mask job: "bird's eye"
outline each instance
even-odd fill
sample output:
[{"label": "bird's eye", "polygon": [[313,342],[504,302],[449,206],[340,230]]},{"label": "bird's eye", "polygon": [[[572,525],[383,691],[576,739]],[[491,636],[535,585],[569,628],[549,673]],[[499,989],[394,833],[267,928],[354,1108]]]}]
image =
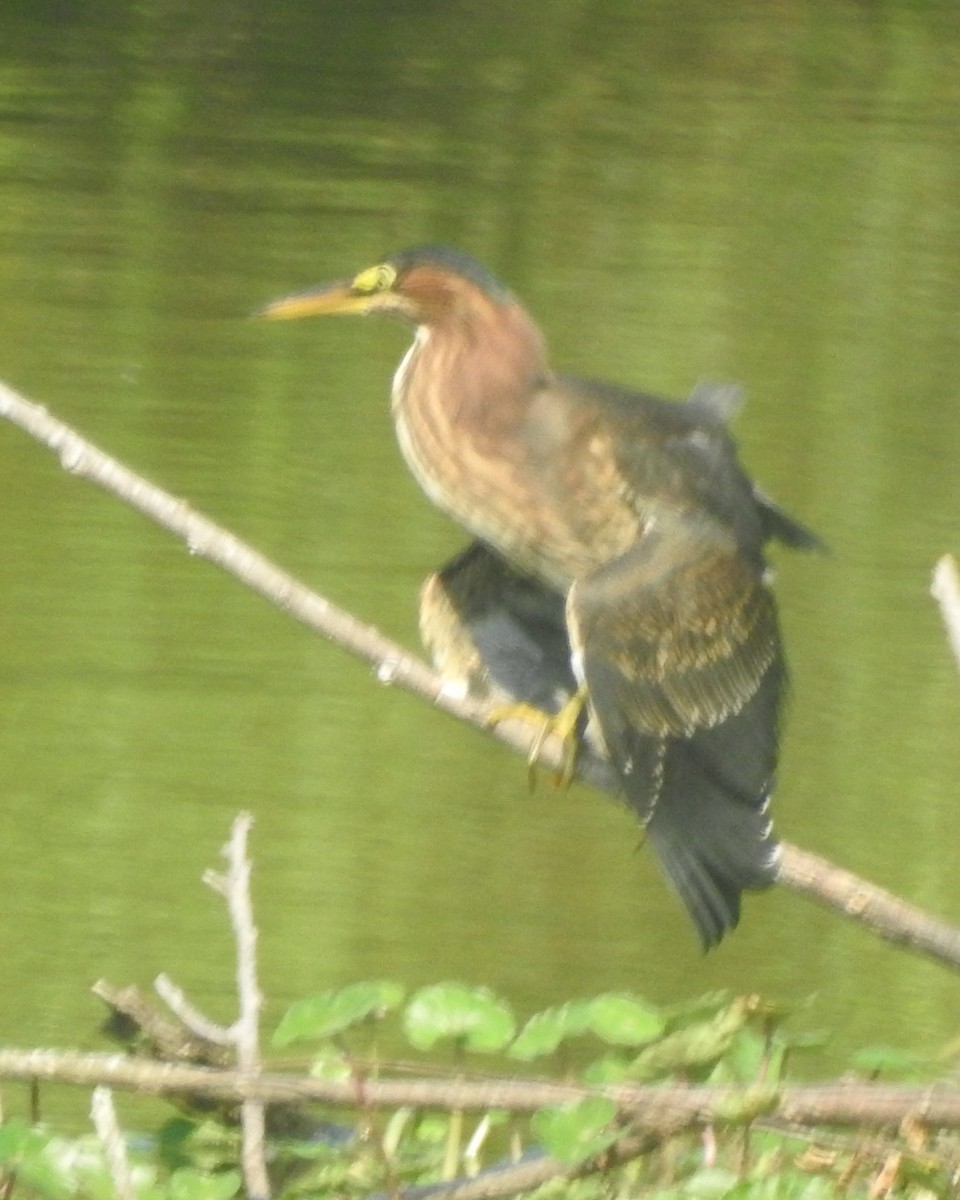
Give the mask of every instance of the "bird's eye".
[{"label": "bird's eye", "polygon": [[352,287],[355,292],[370,295],[389,290],[393,285],[396,279],[396,269],[389,264],[380,264],[362,272],[354,279]]}]

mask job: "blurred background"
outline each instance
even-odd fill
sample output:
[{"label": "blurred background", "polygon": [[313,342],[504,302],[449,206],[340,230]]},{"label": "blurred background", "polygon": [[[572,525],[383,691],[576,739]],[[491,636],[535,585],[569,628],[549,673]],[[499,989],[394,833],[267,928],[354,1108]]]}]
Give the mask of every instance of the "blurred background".
[{"label": "blurred background", "polygon": [[[780,833],[947,918],[960,918],[957,860],[960,687],[928,588],[934,561],[960,544],[960,10],[951,3],[714,0],[452,0],[98,1],[7,3],[0,52],[0,375],[120,458],[230,528],[337,602],[413,647],[418,583],[465,540],[419,493],[399,459],[388,414],[389,381],[410,335],[387,321],[256,324],[247,315],[272,296],[356,271],[411,243],[447,242],[475,255],[520,294],[544,327],[556,367],[682,397],[700,380],[740,380],[749,398],[735,425],[747,466],[767,490],[830,543],[830,557],[773,552],[793,685],[775,813]],[[498,988],[520,1012],[605,989],[631,989],[664,1003],[721,987],[813,1004],[800,1023],[834,1032],[810,1073],[838,1070],[855,1047],[880,1041],[931,1051],[955,1033],[955,981],[781,888],[748,900],[740,930],[706,959],[626,811],[584,786],[527,793],[524,765],[500,746],[373,679],[369,671],[289,620],[113,499],[73,477],[13,426],[0,426],[0,551],[0,1041],[22,1045],[98,1046],[93,980],[148,983],[164,969],[219,1018],[232,1014],[232,948],[220,902],[199,884],[240,808],[252,811],[262,978],[271,1022],[294,997],[359,979],[389,977],[411,986],[453,977]]]}]

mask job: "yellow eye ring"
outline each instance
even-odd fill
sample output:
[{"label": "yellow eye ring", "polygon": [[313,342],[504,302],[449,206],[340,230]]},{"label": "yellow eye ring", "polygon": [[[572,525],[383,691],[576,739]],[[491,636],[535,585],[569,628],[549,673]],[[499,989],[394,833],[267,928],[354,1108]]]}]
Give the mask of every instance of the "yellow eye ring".
[{"label": "yellow eye ring", "polygon": [[367,269],[358,274],[352,284],[352,290],[361,294],[373,294],[390,290],[395,282],[397,275],[396,269],[392,265],[384,263]]}]

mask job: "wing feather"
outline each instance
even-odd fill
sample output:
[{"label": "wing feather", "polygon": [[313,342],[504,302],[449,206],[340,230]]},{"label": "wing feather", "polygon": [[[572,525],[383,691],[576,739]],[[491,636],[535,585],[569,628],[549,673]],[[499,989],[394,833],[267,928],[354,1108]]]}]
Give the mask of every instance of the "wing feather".
[{"label": "wing feather", "polygon": [[626,799],[643,823],[667,875],[693,918],[705,948],[714,945],[739,920],[741,891],[768,885],[776,875],[777,847],[767,813],[777,762],[779,717],[785,674],[775,607],[760,570],[740,553],[732,536],[708,518],[656,519],[629,552],[574,584],[567,601],[567,623],[577,669],[587,687],[591,718],[621,777]]}]

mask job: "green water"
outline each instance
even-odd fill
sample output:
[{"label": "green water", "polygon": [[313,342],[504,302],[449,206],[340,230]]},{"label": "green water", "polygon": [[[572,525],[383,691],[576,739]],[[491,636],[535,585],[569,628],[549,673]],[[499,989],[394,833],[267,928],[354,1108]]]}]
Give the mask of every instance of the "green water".
[{"label": "green water", "polygon": [[[408,334],[376,321],[260,326],[246,315],[271,296],[364,267],[407,243],[448,241],[476,255],[514,287],[541,321],[558,367],[684,396],[698,379],[741,380],[750,398],[736,425],[746,461],[765,487],[831,544],[830,558],[777,554],[778,587],[794,681],[776,815],[780,832],[948,918],[960,914],[956,853],[960,688],[927,587],[936,557],[960,546],[960,14],[954,4],[573,3],[179,3],[103,1],[75,13],[47,4],[7,12],[0,49],[0,374],[113,453],[229,527],[339,603],[413,646],[418,582],[463,541],[408,479],[392,439],[386,395]],[[522,764],[501,748],[389,688],[113,500],[72,477],[12,426],[0,427],[0,822],[0,950],[8,983],[0,994],[0,1041],[96,1046],[93,980],[147,983],[164,969],[221,1017],[231,1013],[231,948],[217,899],[199,886],[239,808],[253,811],[262,979],[271,1018],[295,995],[364,977],[475,980],[500,988],[523,1013],[561,998],[627,987],[667,1001],[721,986],[816,1002],[805,1022],[836,1031],[825,1070],[859,1044],[884,1040],[932,1049],[954,1033],[955,982],[784,890],[751,900],[737,935],[706,960],[625,813],[588,789],[527,794]]]}]

